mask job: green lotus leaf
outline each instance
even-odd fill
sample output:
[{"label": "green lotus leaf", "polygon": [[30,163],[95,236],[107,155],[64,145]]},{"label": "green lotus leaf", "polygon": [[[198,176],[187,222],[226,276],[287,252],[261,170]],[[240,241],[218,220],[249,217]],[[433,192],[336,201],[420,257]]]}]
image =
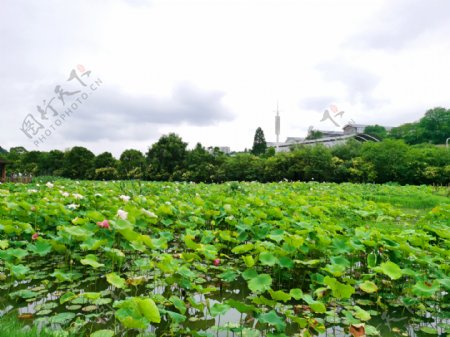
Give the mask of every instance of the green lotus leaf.
[{"label": "green lotus leaf", "polygon": [[415,284],[412,289],[413,294],[414,294],[420,297],[431,297],[440,289],[440,285],[439,281],[435,280],[434,279],[432,283],[427,281],[420,281]]},{"label": "green lotus leaf", "polygon": [[247,267],[250,268],[254,266],[255,265],[255,261],[253,257],[254,256],[248,255],[244,256],[242,256],[242,258]]},{"label": "green lotus leaf", "polygon": [[8,248],[9,246],[9,241],[7,240],[0,240],[0,249],[2,249],[3,250]]},{"label": "green lotus leaf", "polygon": [[326,312],[326,308],[324,304],[322,302],[314,300],[310,295],[306,294],[304,296],[303,294],[303,299],[309,306],[313,312],[318,313],[324,313]]},{"label": "green lotus leaf", "polygon": [[9,253],[7,254],[14,257],[18,259],[19,260],[23,259],[24,257],[28,255],[28,251],[20,248],[15,248],[17,249],[9,249],[5,252]]},{"label": "green lotus leaf", "polygon": [[186,316],[178,313],[167,310],[165,310],[165,313],[167,313],[173,322],[177,323],[181,323],[185,321],[187,318]]},{"label": "green lotus leaf", "polygon": [[291,289],[289,293],[294,299],[299,300],[303,297],[303,292],[302,290],[297,288],[292,288],[294,289]]},{"label": "green lotus leaf", "polygon": [[116,333],[112,330],[105,329],[101,330],[98,330],[90,334],[90,337],[113,337],[115,334]]},{"label": "green lotus leaf", "polygon": [[331,257],[330,260],[332,264],[336,265],[340,265],[345,267],[349,267],[350,265],[350,261],[346,259],[347,258],[340,256],[336,256],[338,257]]},{"label": "green lotus leaf", "polygon": [[143,329],[147,327],[149,323],[159,323],[161,319],[160,316],[159,310],[153,300],[149,298],[141,297],[134,297],[121,301],[115,302],[114,307],[120,308],[115,312],[115,316],[125,327],[130,328]]},{"label": "green lotus leaf", "polygon": [[100,240],[90,237],[81,244],[80,243],[80,248],[85,251],[88,250],[97,250],[106,244],[108,241],[104,239]]},{"label": "green lotus leaf", "polygon": [[239,273],[231,269],[229,269],[217,276],[226,282],[231,282],[235,280],[239,275]]},{"label": "green lotus leaf", "polygon": [[85,258],[80,260],[81,264],[85,265],[89,265],[94,268],[96,269],[97,268],[102,267],[105,265],[97,261],[97,256],[92,254],[89,254],[85,256]]},{"label": "green lotus leaf", "polygon": [[261,274],[253,278],[248,281],[248,286],[251,291],[255,293],[261,293],[270,289],[272,283],[272,279],[270,275],[266,274]]},{"label": "green lotus leaf", "polygon": [[259,260],[262,265],[272,266],[278,263],[278,260],[272,253],[268,252],[262,252],[259,256]]},{"label": "green lotus leaf", "polygon": [[334,278],[331,278],[327,276],[324,279],[324,284],[328,286],[332,291],[333,298],[334,297],[339,299],[343,299],[350,298],[355,291],[355,289],[350,285],[341,283]]},{"label": "green lotus leaf", "polygon": [[38,295],[38,293],[27,289],[22,289],[24,290],[14,291],[16,292],[11,292],[8,296],[12,299],[18,298],[17,297],[25,299],[34,298]]},{"label": "green lotus leaf", "polygon": [[450,278],[446,278],[442,279],[438,279],[438,281],[445,289],[450,290]]},{"label": "green lotus leaf", "polygon": [[107,282],[117,288],[125,288],[126,286],[126,280],[120,277],[120,276],[113,272],[113,273],[106,274],[106,276]]},{"label": "green lotus leaf", "polygon": [[424,326],[420,328],[420,331],[427,334],[433,335],[437,335],[439,334],[438,330],[437,330],[434,328],[428,326]]},{"label": "green lotus leaf", "polygon": [[71,271],[67,272],[57,269],[49,276],[52,276],[56,278],[59,282],[71,282],[78,279],[82,277],[82,274],[78,272]]},{"label": "green lotus leaf", "polygon": [[294,267],[294,261],[288,257],[287,256],[283,256],[281,257],[280,257],[278,262],[279,264],[282,268],[286,268],[290,269]]},{"label": "green lotus leaf", "polygon": [[78,295],[80,296],[87,299],[92,300],[96,300],[100,298],[101,298],[102,294],[99,292],[84,292]]},{"label": "green lotus leaf", "polygon": [[187,309],[185,303],[180,298],[175,296],[171,296],[169,299],[169,300],[177,309],[181,314],[185,314]]},{"label": "green lotus leaf", "polygon": [[39,240],[33,245],[29,245],[28,248],[30,251],[40,256],[44,256],[51,252],[52,248],[52,245],[46,240]]},{"label": "green lotus leaf", "polygon": [[291,295],[280,290],[276,291],[269,289],[269,292],[273,300],[286,302],[290,300],[291,299]]},{"label": "green lotus leaf", "polygon": [[258,276],[256,269],[252,268],[248,268],[250,269],[246,269],[242,274],[242,277],[247,281]]},{"label": "green lotus leaf", "polygon": [[368,293],[373,293],[377,291],[378,289],[378,288],[374,282],[370,281],[366,281],[360,284],[359,283],[359,288],[365,292]]},{"label": "green lotus leaf", "polygon": [[273,309],[269,312],[264,314],[258,315],[258,319],[261,323],[265,323],[271,325],[275,327],[277,331],[284,331],[286,327],[286,324],[283,319],[279,316],[277,314]]},{"label": "green lotus leaf", "polygon": [[66,293],[60,297],[60,304],[63,304],[74,299],[78,297],[78,295],[77,295],[72,292],[68,292]]},{"label": "green lotus leaf", "polygon": [[389,261],[387,262],[381,263],[379,267],[375,267],[374,269],[376,272],[380,272],[388,276],[391,280],[396,280],[402,277],[403,274],[401,268],[396,264],[393,262]]},{"label": "green lotus leaf", "polygon": [[161,319],[159,311],[155,303],[152,299],[148,298],[139,298],[135,298],[136,302],[137,301],[140,313],[150,322],[155,323],[160,323]]},{"label": "green lotus leaf", "polygon": [[219,315],[223,315],[227,313],[231,308],[228,304],[215,303],[210,309],[210,313],[212,317],[215,317]]},{"label": "green lotus leaf", "polygon": [[63,313],[59,313],[49,318],[49,322],[52,324],[66,324],[69,322],[76,316],[75,313],[69,312],[61,312]]},{"label": "green lotus leaf", "polygon": [[353,308],[355,312],[354,316],[362,321],[367,321],[371,319],[371,317],[370,313],[364,310],[358,306],[354,306]]},{"label": "green lotus leaf", "polygon": [[226,301],[226,304],[237,310],[241,313],[248,313],[257,311],[257,309],[255,306],[246,304],[242,302],[232,299],[230,299]]},{"label": "green lotus leaf", "polygon": [[338,277],[343,275],[346,269],[346,267],[342,265],[334,264],[328,264],[323,269],[328,272],[334,276]]},{"label": "green lotus leaf", "polygon": [[148,326],[149,322],[140,312],[137,306],[131,307],[127,307],[121,308],[115,312],[115,316],[121,323],[124,327],[129,328],[140,329],[144,329]]},{"label": "green lotus leaf", "polygon": [[376,265],[377,261],[377,257],[374,253],[370,253],[369,255],[368,253],[367,259],[367,263],[369,268],[374,268]]},{"label": "green lotus leaf", "polygon": [[25,266],[21,264],[17,265],[13,265],[10,267],[10,271],[12,276],[17,279],[24,279],[27,274],[29,273],[30,269],[28,266]]},{"label": "green lotus leaf", "polygon": [[83,240],[87,238],[92,235],[92,232],[82,227],[76,226],[63,226],[63,231],[79,240]]}]

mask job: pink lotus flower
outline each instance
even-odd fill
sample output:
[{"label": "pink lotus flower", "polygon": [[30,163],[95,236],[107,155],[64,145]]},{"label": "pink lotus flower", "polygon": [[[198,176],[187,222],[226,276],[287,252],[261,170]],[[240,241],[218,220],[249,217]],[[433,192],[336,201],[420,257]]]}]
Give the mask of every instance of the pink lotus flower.
[{"label": "pink lotus flower", "polygon": [[109,229],[110,227],[109,221],[105,219],[106,220],[104,220],[101,222],[97,222],[97,225],[102,228],[106,228]]},{"label": "pink lotus flower", "polygon": [[39,236],[39,235],[37,232],[33,234],[31,238],[33,239],[31,240],[37,240]]},{"label": "pink lotus flower", "polygon": [[221,261],[219,260],[221,259],[216,258],[218,259],[214,259],[213,262],[214,266],[219,266]]}]

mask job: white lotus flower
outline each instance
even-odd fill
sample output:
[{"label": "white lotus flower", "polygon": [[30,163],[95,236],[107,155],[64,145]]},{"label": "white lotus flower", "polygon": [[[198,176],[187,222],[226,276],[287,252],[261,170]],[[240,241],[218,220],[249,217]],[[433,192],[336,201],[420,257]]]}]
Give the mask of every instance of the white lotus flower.
[{"label": "white lotus flower", "polygon": [[66,207],[72,210],[74,210],[78,208],[80,206],[76,204],[71,203],[73,204],[66,205],[68,206]]},{"label": "white lotus flower", "polygon": [[122,195],[120,195],[119,198],[124,201],[127,202],[130,200],[130,196]]},{"label": "white lotus flower", "polygon": [[83,199],[84,197],[80,194],[79,194],[76,193],[72,194],[75,199]]},{"label": "white lotus flower", "polygon": [[54,186],[55,185],[50,182],[47,182],[46,185],[48,188],[53,188]]},{"label": "white lotus flower", "polygon": [[142,208],[143,213],[144,213],[150,217],[155,218],[159,217],[154,213],[150,211],[143,209]]},{"label": "white lotus flower", "polygon": [[39,192],[35,189],[29,189],[28,192],[31,193],[36,193]]},{"label": "white lotus flower", "polygon": [[60,191],[62,195],[62,196],[67,197],[69,197],[70,194],[69,193],[64,191]]},{"label": "white lotus flower", "polygon": [[117,216],[123,220],[126,220],[128,216],[128,212],[124,211],[120,209],[119,209],[117,213]]}]

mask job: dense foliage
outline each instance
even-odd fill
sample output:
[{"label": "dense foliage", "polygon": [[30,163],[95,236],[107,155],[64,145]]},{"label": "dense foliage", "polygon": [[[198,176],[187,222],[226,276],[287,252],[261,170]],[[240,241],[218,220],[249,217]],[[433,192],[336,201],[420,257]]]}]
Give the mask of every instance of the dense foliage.
[{"label": "dense foliage", "polygon": [[390,133],[390,136],[394,138],[402,139],[409,144],[417,144],[430,142],[434,144],[444,144],[450,136],[450,109],[446,109],[438,106],[437,108],[431,109],[426,112],[425,116],[421,118],[419,122],[409,123],[405,124],[393,129]]},{"label": "dense foliage", "polygon": [[379,321],[396,312],[409,312],[401,332],[420,330],[432,333],[450,331],[448,326],[436,324],[449,315],[450,266],[449,201],[444,188],[370,185],[303,183],[241,183],[215,184],[111,182],[79,182],[61,180],[53,183],[22,185],[4,184],[0,186],[0,313],[10,312],[14,308],[22,308],[18,317],[32,319],[37,326],[63,327],[67,333],[96,336],[133,336],[139,331],[148,336],[216,336],[214,329],[243,336],[312,336],[329,329],[364,330],[369,335],[384,334],[385,325],[377,327]]},{"label": "dense foliage", "polygon": [[190,181],[199,182],[250,181],[271,182],[285,179],[293,181],[362,182],[373,182],[377,183],[396,182],[403,184],[437,184],[444,185],[450,183],[450,151],[443,147],[427,144],[410,146],[399,140],[386,139],[377,143],[373,142],[362,143],[351,141],[344,145],[327,148],[319,145],[299,147],[290,152],[275,154],[267,150],[266,155],[256,156],[250,153],[243,153],[232,155],[226,155],[218,150],[208,151],[199,144],[192,150],[186,150],[186,144],[177,136],[173,134],[163,137],[150,148],[146,156],[137,150],[130,149],[123,152],[118,161],[110,153],[106,152],[96,156],[85,148],[75,147],[66,152],[56,151],[42,152],[13,148],[6,157],[12,162],[8,169],[9,175],[13,172],[30,173],[35,176],[44,175],[52,175],[78,179],[114,180],[119,179],[140,179],[164,181]]}]

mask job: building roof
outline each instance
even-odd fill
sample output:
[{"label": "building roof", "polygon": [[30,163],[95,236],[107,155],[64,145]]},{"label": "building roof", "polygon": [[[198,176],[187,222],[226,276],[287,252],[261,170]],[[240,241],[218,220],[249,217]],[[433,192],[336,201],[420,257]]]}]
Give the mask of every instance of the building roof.
[{"label": "building roof", "polygon": [[343,128],[344,129],[347,127],[355,127],[357,128],[369,126],[370,125],[362,124],[354,124],[348,123],[350,124],[346,124]]},{"label": "building roof", "polygon": [[302,141],[305,139],[302,137],[287,137],[285,141],[285,143],[296,142]]},{"label": "building roof", "polygon": [[[358,128],[377,125],[379,124],[369,124],[371,125],[365,124],[353,124],[349,123],[351,124],[347,124],[342,128],[345,129],[347,127],[354,127]],[[392,130],[395,127],[390,126],[378,125],[384,128],[388,131]]]}]

